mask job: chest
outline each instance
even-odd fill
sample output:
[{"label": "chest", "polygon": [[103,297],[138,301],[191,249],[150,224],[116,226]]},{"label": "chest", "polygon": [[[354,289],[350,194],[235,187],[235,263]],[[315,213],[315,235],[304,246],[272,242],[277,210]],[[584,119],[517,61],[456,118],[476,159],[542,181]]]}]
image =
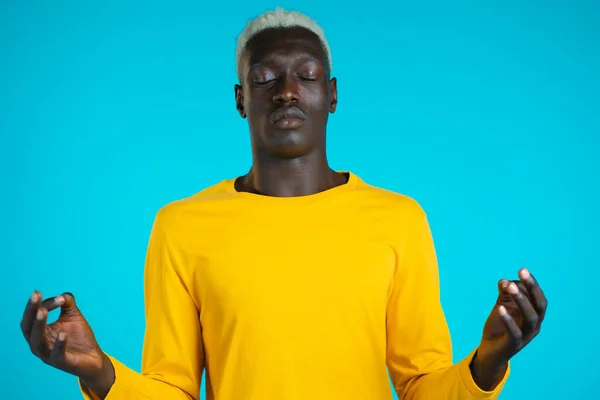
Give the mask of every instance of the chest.
[{"label": "chest", "polygon": [[292,315],[295,320],[322,318],[321,323],[328,323],[326,319],[346,314],[379,314],[384,310],[396,262],[395,252],[377,233],[364,226],[353,226],[333,221],[318,224],[318,230],[310,223],[283,221],[268,223],[248,223],[243,226],[231,226],[216,230],[204,238],[194,259],[195,282],[202,306],[202,316],[211,320],[227,318],[238,321],[249,320],[261,321],[266,324],[273,320],[279,323]]}]

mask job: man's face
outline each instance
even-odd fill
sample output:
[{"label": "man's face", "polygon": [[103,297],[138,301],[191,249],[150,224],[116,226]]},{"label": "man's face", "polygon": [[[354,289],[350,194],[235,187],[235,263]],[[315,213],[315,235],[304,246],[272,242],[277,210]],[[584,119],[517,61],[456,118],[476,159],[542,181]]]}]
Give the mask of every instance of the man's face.
[{"label": "man's face", "polygon": [[254,147],[260,149],[273,157],[294,158],[307,154],[317,146],[324,146],[326,126],[329,112],[334,112],[337,101],[336,80],[329,78],[326,62],[326,55],[317,35],[303,28],[280,28],[259,33],[249,41],[242,62],[241,81],[242,87],[236,85],[236,102],[240,114],[248,119]]}]

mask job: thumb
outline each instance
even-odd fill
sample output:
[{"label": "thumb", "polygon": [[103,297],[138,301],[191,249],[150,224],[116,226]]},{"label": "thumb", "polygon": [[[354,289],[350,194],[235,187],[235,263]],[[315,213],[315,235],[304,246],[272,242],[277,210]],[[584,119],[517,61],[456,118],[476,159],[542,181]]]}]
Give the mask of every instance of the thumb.
[{"label": "thumb", "polygon": [[506,279],[502,279],[498,281],[498,290],[501,295],[505,294],[506,290],[505,291],[505,286],[509,284],[509,281]]},{"label": "thumb", "polygon": [[75,301],[75,298],[73,294],[69,292],[66,292],[62,295],[65,301],[61,308],[61,316],[78,316],[82,314],[77,305]]}]

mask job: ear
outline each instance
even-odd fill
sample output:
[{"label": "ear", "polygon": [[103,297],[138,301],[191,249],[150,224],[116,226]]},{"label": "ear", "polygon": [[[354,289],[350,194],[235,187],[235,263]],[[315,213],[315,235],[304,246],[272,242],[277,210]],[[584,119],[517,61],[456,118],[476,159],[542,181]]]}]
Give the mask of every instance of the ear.
[{"label": "ear", "polygon": [[239,113],[242,118],[246,118],[246,114],[244,108],[244,97],[243,88],[240,84],[236,84],[234,85],[235,95],[236,107]]},{"label": "ear", "polygon": [[336,111],[338,98],[337,91],[337,80],[334,76],[334,78],[331,78],[329,86],[330,88],[330,104],[329,109],[330,113],[334,113]]}]

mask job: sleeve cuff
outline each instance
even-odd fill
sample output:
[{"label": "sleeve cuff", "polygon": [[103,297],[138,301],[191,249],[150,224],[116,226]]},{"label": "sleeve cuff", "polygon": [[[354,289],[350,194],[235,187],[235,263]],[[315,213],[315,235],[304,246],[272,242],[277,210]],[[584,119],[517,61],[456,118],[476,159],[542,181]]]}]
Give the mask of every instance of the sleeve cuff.
[{"label": "sleeve cuff", "polygon": [[459,368],[461,379],[466,388],[475,399],[495,399],[500,393],[510,374],[510,362],[501,381],[492,391],[484,391],[475,383],[471,372],[470,365],[477,350],[476,348],[465,358],[459,362]]},{"label": "sleeve cuff", "polygon": [[[128,394],[131,386],[131,382],[135,380],[138,374],[126,366],[110,355],[106,354],[113,365],[115,373],[115,381],[108,394],[105,400],[128,400],[129,398]],[[81,380],[79,380],[80,389],[85,400],[101,400],[95,393],[81,383]]]}]

